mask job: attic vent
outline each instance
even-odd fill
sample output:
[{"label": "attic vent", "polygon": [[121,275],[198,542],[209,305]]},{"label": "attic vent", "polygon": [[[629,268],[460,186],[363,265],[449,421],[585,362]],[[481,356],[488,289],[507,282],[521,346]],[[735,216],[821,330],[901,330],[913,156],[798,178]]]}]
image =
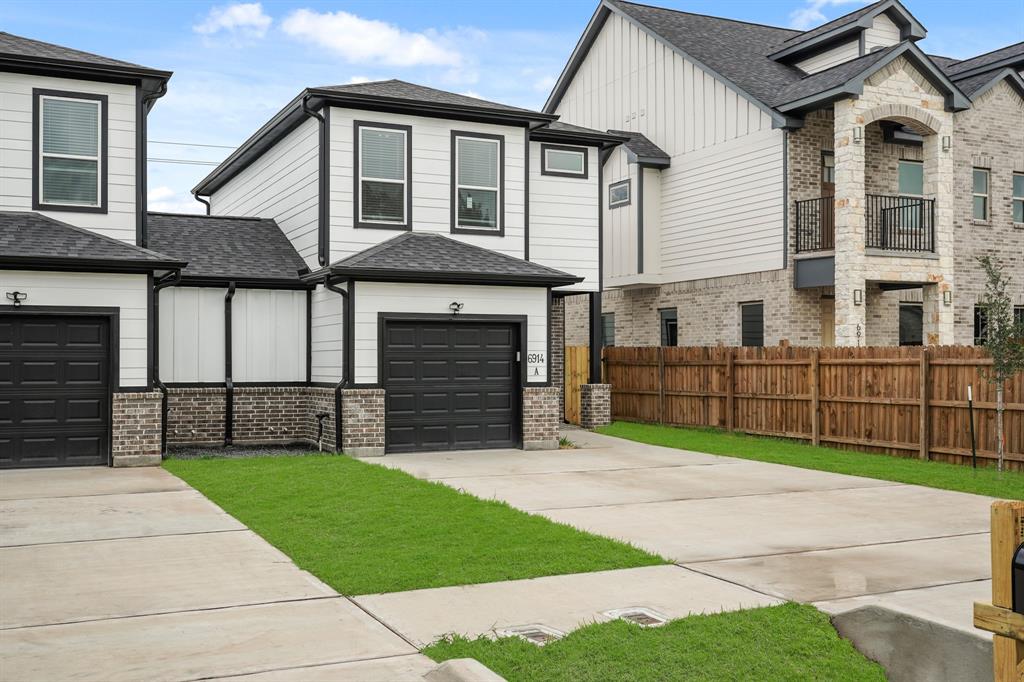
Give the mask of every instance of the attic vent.
[{"label": "attic vent", "polygon": [[604,615],[612,619],[622,619],[639,625],[643,627],[657,627],[665,624],[668,620],[665,616],[652,609],[644,607],[628,607],[630,608],[617,609],[604,612]]},{"label": "attic vent", "polygon": [[564,637],[564,633],[549,627],[537,624],[531,624],[501,629],[495,633],[500,637],[508,637],[513,636],[522,638],[526,641],[539,646],[543,646],[548,643]]}]

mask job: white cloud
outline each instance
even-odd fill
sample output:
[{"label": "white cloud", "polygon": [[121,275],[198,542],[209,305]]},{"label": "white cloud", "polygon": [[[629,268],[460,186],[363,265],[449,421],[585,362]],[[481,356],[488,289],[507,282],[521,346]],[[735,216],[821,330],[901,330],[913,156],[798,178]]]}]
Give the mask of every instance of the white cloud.
[{"label": "white cloud", "polygon": [[167,186],[159,186],[149,190],[147,194],[147,206],[149,211],[159,212],[199,214],[205,213],[205,206],[197,201],[190,193],[178,192]]},{"label": "white cloud", "polygon": [[261,4],[257,3],[239,3],[211,8],[206,18],[200,23],[192,27],[195,32],[206,35],[210,35],[223,31],[250,38],[263,38],[272,23],[271,17],[265,14]]},{"label": "white cloud", "polygon": [[392,24],[377,20],[366,19],[344,11],[318,13],[308,9],[299,9],[290,14],[282,24],[283,31],[292,38],[307,40],[317,45],[332,50],[351,63],[371,63],[402,67],[429,65],[457,66],[462,63],[462,55],[448,44],[448,40],[436,31],[416,32],[406,31]]},{"label": "white cloud", "polygon": [[352,84],[358,84],[371,82],[370,78],[365,76],[361,76],[357,75],[358,76],[352,76],[347,83]]},{"label": "white cloud", "polygon": [[538,92],[546,93],[551,91],[557,79],[555,76],[547,75],[536,80],[533,85],[534,90]]},{"label": "white cloud", "polygon": [[806,0],[804,6],[790,13],[790,26],[795,29],[806,30],[826,22],[828,19],[822,10],[828,7],[833,7],[850,4],[864,4],[866,0]]},{"label": "white cloud", "polygon": [[479,99],[484,99],[479,93],[471,90],[470,90],[459,93],[463,96]]}]

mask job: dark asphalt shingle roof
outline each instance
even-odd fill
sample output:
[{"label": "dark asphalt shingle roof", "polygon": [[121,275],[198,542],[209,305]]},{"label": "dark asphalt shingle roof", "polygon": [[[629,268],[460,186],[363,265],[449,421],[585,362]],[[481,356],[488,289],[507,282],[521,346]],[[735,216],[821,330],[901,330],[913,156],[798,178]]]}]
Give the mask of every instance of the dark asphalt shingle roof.
[{"label": "dark asphalt shingle roof", "polygon": [[812,39],[836,29],[852,24],[862,17],[870,13],[880,5],[888,0],[879,0],[847,14],[825,23],[815,28],[801,33],[786,40],[784,45],[780,45],[778,49],[791,47]]},{"label": "dark asphalt shingle roof", "polygon": [[97,66],[133,70],[154,71],[148,67],[133,63],[20,36],[15,35],[5,32],[0,32],[0,55],[5,55],[44,60],[52,60]]},{"label": "dark asphalt shingle roof", "polygon": [[323,91],[367,96],[371,97],[431,103],[450,106],[486,109],[507,113],[536,115],[538,112],[424,86],[396,79],[341,85],[323,86],[311,89],[318,91]]},{"label": "dark asphalt shingle roof", "polygon": [[773,106],[779,106],[817,94],[842,85],[855,76],[878,62],[894,51],[903,47],[903,42],[868,54],[805,77],[780,90],[773,99],[768,102]]},{"label": "dark asphalt shingle roof", "polygon": [[184,214],[148,213],[148,226],[149,246],[188,262],[188,266],[181,272],[184,277],[249,280],[286,280],[300,282],[298,272],[307,266],[273,219],[227,217]]},{"label": "dark asphalt shingle roof", "polygon": [[125,264],[145,266],[173,263],[179,259],[153,250],[145,249],[33,212],[16,212],[0,211],[0,259],[7,257],[19,258],[117,261]]},{"label": "dark asphalt shingle roof", "polygon": [[386,276],[390,273],[414,273],[434,277],[452,275],[462,279],[478,278],[522,282],[535,281],[539,284],[569,284],[580,279],[561,271],[434,233],[418,232],[407,232],[330,265],[331,271],[340,274],[373,274]]},{"label": "dark asphalt shingle roof", "polygon": [[611,133],[629,138],[622,145],[637,156],[656,159],[670,160],[670,156],[641,133],[632,131],[614,130],[608,130]]},{"label": "dark asphalt shingle roof", "polygon": [[1016,64],[1024,63],[1024,41],[1002,48],[942,67],[949,76],[954,77],[959,73],[1007,60],[1011,60]]}]

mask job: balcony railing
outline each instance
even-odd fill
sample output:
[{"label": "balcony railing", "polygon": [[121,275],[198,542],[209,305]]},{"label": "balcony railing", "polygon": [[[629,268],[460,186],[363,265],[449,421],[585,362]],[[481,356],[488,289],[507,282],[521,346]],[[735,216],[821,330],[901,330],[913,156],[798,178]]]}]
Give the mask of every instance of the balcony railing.
[{"label": "balcony railing", "polygon": [[[934,199],[869,194],[865,196],[865,247],[910,252],[933,252],[935,244],[934,233]],[[795,202],[796,212],[796,252],[808,252],[830,250],[835,248],[835,226],[834,197],[828,196]]]}]

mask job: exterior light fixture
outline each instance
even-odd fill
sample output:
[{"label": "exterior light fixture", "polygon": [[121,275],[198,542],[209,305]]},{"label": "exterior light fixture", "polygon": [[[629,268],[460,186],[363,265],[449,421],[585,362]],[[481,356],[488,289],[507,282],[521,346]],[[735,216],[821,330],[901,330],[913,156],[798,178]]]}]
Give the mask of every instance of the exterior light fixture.
[{"label": "exterior light fixture", "polygon": [[946,307],[952,305],[952,290],[944,290],[943,293],[943,302]]},{"label": "exterior light fixture", "polygon": [[453,316],[458,315],[464,307],[464,303],[454,301],[448,305],[451,311]]},{"label": "exterior light fixture", "polygon": [[856,144],[861,144],[863,139],[863,127],[853,127],[853,142]]},{"label": "exterior light fixture", "polygon": [[855,306],[859,306],[863,304],[863,290],[859,289],[855,289],[853,292],[853,302]]},{"label": "exterior light fixture", "polygon": [[27,298],[28,294],[24,292],[13,291],[6,293],[6,298],[11,301],[12,301],[13,307],[17,308],[20,307],[22,301]]},{"label": "exterior light fixture", "polygon": [[947,135],[942,137],[941,145],[944,152],[948,152],[951,148],[951,137]]}]

